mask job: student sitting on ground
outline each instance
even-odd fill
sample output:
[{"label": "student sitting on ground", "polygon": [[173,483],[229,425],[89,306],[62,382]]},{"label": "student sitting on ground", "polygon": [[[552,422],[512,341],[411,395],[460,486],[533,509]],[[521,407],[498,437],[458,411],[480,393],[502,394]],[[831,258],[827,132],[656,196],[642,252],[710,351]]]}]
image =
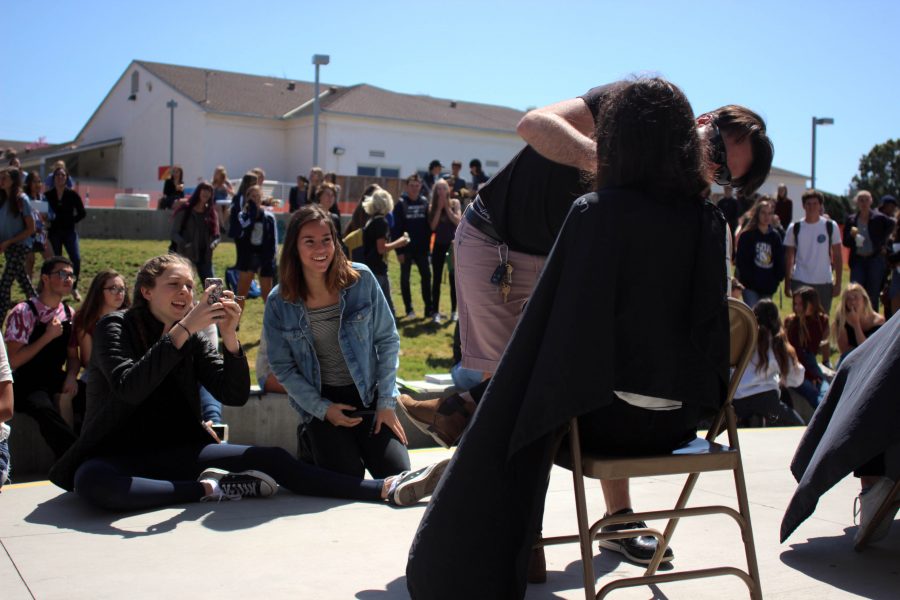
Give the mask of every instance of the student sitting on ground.
[{"label": "student sitting on ground", "polygon": [[780,401],[779,387],[795,387],[802,384],[805,370],[798,360],[795,350],[788,341],[779,316],[777,307],[770,299],[761,299],[752,307],[758,323],[757,349],[752,355],[735,393],[733,403],[740,426],[747,426],[753,416],[761,417],[765,425],[803,425],[802,419],[790,408]]},{"label": "student sitting on ground", "polygon": [[80,375],[78,394],[73,397],[69,394],[61,394],[60,399],[60,412],[65,420],[79,431],[83,419],[85,406],[84,402],[86,385],[89,377],[87,367],[90,363],[95,325],[100,318],[115,311],[128,308],[130,303],[124,279],[120,274],[110,268],[99,272],[92,281],[83,303],[75,315],[73,321],[73,334],[69,342],[70,352],[74,351],[85,370]]},{"label": "student sitting on ground", "polygon": [[5,336],[10,365],[14,373],[14,386],[18,412],[31,415],[37,422],[41,433],[55,455],[59,458],[77,438],[72,428],[63,418],[54,403],[54,396],[62,392],[74,394],[77,390],[77,376],[81,366],[76,353],[68,351],[72,327],[73,310],[61,301],[71,293],[75,277],[72,262],[63,257],[55,256],[43,263],[37,295],[16,305],[9,314]]},{"label": "student sitting on ground", "polygon": [[832,329],[832,336],[839,350],[841,362],[848,353],[859,346],[885,323],[884,316],[874,311],[868,294],[862,285],[855,283],[850,283],[843,293]]},{"label": "student sitting on ground", "polygon": [[275,375],[287,391],[292,404],[307,427],[316,465],[360,478],[367,469],[375,477],[387,477],[409,468],[406,435],[394,410],[399,394],[396,384],[399,350],[399,336],[387,303],[372,273],[363,265],[349,262],[336,245],[338,234],[330,215],[314,203],[301,208],[293,214],[288,226],[280,262],[280,282],[266,301],[264,323],[269,362]]},{"label": "student sitting on ground", "polygon": [[812,287],[804,286],[792,292],[793,313],[785,319],[785,328],[788,340],[797,353],[799,359],[805,370],[804,381],[799,386],[792,388],[804,397],[814,410],[818,405],[820,398],[824,396],[825,377],[816,357],[820,352],[827,353],[821,349],[828,347],[828,316],[822,309],[817,292]]},{"label": "student sitting on ground", "polygon": [[[194,306],[194,275],[190,262],[176,255],[164,255],[147,260],[137,275],[132,308],[106,316],[97,323],[88,389],[88,412],[80,439],[51,469],[51,481],[67,490],[73,490],[91,504],[111,510],[135,510],[186,502],[273,495],[280,483],[295,493],[375,501],[389,500],[398,505],[410,504],[431,493],[444,467],[442,463],[387,479],[366,480],[326,471],[298,462],[283,449],[216,443],[201,421],[198,380],[225,404],[240,406],[248,400],[250,371],[236,333],[241,311],[229,290],[219,302],[209,303],[209,288]],[[223,356],[195,333],[216,322],[219,326],[225,351]]]}]

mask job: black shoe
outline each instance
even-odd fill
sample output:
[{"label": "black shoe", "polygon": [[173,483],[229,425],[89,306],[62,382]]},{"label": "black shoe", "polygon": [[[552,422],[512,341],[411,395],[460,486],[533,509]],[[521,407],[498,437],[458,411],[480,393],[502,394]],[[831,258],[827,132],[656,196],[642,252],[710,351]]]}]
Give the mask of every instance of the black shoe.
[{"label": "black shoe", "polygon": [[546,583],[547,577],[546,561],[544,547],[532,548],[527,573],[527,582],[531,584],[539,584]]},{"label": "black shoe", "polygon": [[[658,546],[657,540],[652,536],[640,536],[631,538],[604,540],[599,540],[598,544],[601,549],[606,549],[618,552],[634,563],[645,564],[651,563]],[[604,533],[632,529],[643,529],[648,527],[644,521],[635,522],[605,526],[600,529]],[[671,547],[667,547],[660,562],[670,562],[675,558]],[[614,514],[630,514],[634,512],[630,509],[624,509]]]},{"label": "black shoe", "polygon": [[237,473],[232,473],[218,468],[208,468],[198,477],[198,481],[209,480],[216,480],[219,485],[219,493],[205,496],[200,501],[238,500],[244,497],[270,497],[277,492],[278,484],[268,475],[259,471],[249,470]]}]

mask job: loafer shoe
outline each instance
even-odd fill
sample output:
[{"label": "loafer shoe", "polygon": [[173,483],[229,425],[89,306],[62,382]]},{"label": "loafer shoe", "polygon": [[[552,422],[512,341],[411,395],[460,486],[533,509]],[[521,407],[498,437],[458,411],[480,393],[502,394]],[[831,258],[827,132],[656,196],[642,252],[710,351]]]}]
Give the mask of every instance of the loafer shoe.
[{"label": "loafer shoe", "polygon": [[[652,560],[658,546],[656,538],[652,536],[639,536],[630,538],[605,540],[597,540],[600,548],[614,551],[623,555],[631,562],[642,564],[649,564]],[[634,529],[644,529],[648,527],[642,520],[628,523],[606,526],[600,529],[603,533]],[[674,553],[671,547],[667,547],[660,562],[671,562],[674,558]],[[632,509],[624,509],[614,514],[632,514]]]}]

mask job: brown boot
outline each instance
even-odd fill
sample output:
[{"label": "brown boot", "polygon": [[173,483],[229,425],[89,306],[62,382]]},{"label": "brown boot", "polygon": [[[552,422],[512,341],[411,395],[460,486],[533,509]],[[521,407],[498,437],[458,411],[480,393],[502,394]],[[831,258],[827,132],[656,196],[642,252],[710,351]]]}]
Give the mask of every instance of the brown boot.
[{"label": "brown boot", "polygon": [[476,407],[475,402],[456,394],[444,398],[420,401],[416,400],[405,394],[400,394],[398,403],[412,424],[428,435],[443,447],[448,448],[457,443],[466,428],[469,419]]}]

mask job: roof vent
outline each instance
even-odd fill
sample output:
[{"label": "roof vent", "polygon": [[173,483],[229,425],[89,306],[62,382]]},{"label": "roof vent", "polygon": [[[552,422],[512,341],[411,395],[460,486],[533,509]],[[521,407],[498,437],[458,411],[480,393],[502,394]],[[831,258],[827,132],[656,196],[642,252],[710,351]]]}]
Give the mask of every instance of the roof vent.
[{"label": "roof vent", "polygon": [[457,102],[455,101],[450,101],[450,108],[457,108]]},{"label": "roof vent", "polygon": [[287,88],[290,91],[294,91],[296,88],[296,86],[295,82],[292,81],[288,83]]}]

